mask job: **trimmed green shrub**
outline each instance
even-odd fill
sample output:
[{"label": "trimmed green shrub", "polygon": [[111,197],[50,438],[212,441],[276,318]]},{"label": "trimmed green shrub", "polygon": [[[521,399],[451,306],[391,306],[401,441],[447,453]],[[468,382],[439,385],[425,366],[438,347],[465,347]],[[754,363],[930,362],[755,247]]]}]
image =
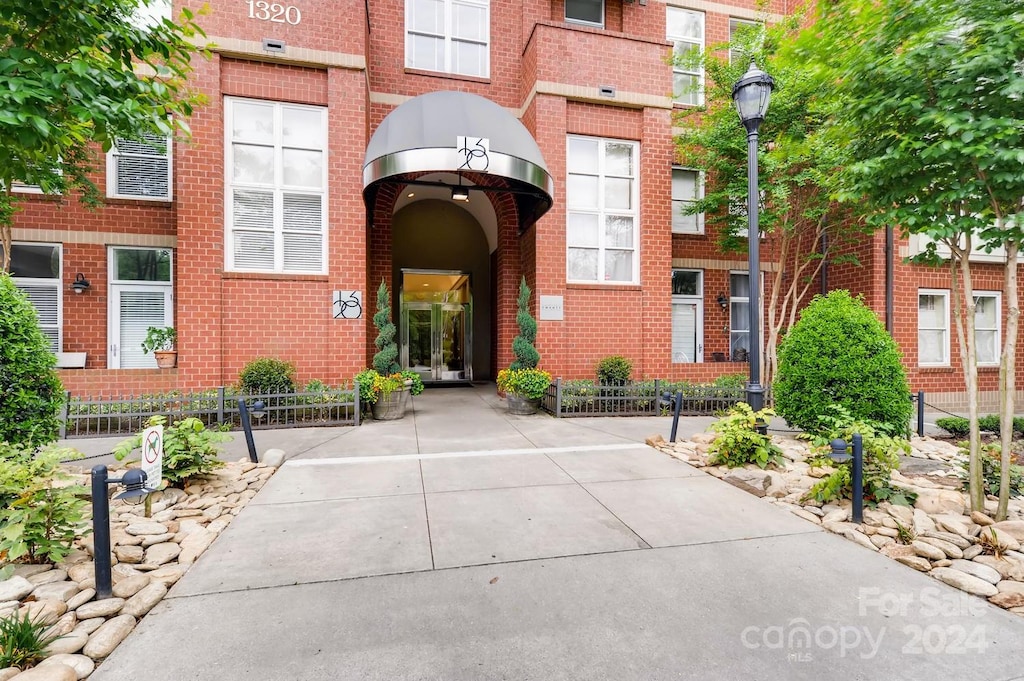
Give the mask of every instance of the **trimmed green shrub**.
[{"label": "trimmed green shrub", "polygon": [[514,338],[512,347],[515,358],[509,368],[513,370],[537,368],[540,358],[539,354],[534,345],[536,339],[538,327],[536,322],[529,311],[530,290],[523,276],[521,280],[517,302],[518,309],[516,319],[520,334]]},{"label": "trimmed green shrub", "polygon": [[391,317],[390,295],[386,282],[382,280],[377,293],[377,311],[373,317],[373,322],[378,331],[378,335],[374,342],[378,352],[374,355],[372,363],[377,373],[383,376],[388,376],[399,372],[401,368],[397,361],[398,351],[395,339],[397,331]]},{"label": "trimmed green shrub", "polygon": [[630,378],[632,369],[632,365],[631,361],[620,355],[613,355],[600,360],[596,368],[596,372],[600,383],[606,385],[624,385]]},{"label": "trimmed green shrub", "polygon": [[802,311],[800,319],[779,344],[779,366],[773,389],[776,410],[790,425],[808,432],[820,430],[819,417],[836,403],[847,409],[854,419],[877,423],[879,429],[891,435],[906,434],[913,407],[909,398],[909,388],[898,347],[871,310],[858,298],[853,298],[847,290],[835,290],[824,296],[818,296]]},{"label": "trimmed green shrub", "polygon": [[[163,478],[172,485],[176,485],[187,482],[190,478],[210,472],[223,466],[224,462],[217,459],[220,449],[218,443],[230,441],[233,437],[226,433],[208,429],[198,418],[190,417],[178,421],[171,426],[166,426],[167,418],[161,415],[151,416],[146,426],[163,425],[163,461],[162,468]],[[118,461],[123,461],[136,450],[142,450],[142,434],[140,433],[119,443],[112,452]],[[151,489],[153,483],[147,482]]]},{"label": "trimmed green shrub", "polygon": [[16,287],[8,274],[0,272],[0,440],[31,447],[38,447],[54,441],[59,437],[59,413],[63,398],[63,387],[56,372],[56,358],[39,327],[36,311],[26,297]]},{"label": "trimmed green shrub", "polygon": [[294,378],[295,368],[292,363],[273,358],[258,358],[246,364],[239,377],[240,390],[246,394],[277,394],[294,392]]},{"label": "trimmed green shrub", "polygon": [[969,433],[969,419],[962,417],[955,416],[953,417],[944,417],[936,419],[936,425],[949,433],[952,437],[966,437]]},{"label": "trimmed green shrub", "polygon": [[36,454],[33,449],[0,442],[0,529],[0,561],[59,562],[69,553],[75,537],[87,531],[85,487],[66,484],[70,477],[60,465],[61,459],[76,452],[65,448],[46,448]]}]

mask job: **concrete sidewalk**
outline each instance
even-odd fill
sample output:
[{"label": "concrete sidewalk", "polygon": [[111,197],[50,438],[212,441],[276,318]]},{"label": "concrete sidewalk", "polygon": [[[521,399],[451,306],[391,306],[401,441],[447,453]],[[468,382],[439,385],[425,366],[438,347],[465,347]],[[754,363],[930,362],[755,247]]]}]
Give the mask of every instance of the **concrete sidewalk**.
[{"label": "concrete sidewalk", "polygon": [[398,422],[370,424],[304,450],[291,458],[162,602],[91,677],[99,681],[415,679],[1014,679],[1024,673],[1024,621],[821,529],[636,442],[640,419],[565,419],[507,416],[491,393],[475,390],[432,391],[417,401],[417,414]]}]

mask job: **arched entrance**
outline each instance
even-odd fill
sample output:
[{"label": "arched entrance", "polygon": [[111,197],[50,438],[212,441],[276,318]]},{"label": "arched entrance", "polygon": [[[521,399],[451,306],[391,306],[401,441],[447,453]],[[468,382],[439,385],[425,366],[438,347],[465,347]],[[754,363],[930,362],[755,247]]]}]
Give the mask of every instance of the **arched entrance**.
[{"label": "arched entrance", "polygon": [[364,198],[368,213],[369,290],[382,278],[390,282],[399,328],[400,355],[404,366],[418,372],[427,382],[467,381],[494,377],[499,347],[510,346],[513,334],[515,292],[523,272],[518,236],[552,206],[553,182],[535,141],[519,120],[490,100],[467,93],[440,91],[413,98],[387,115],[369,140],[363,168]]}]

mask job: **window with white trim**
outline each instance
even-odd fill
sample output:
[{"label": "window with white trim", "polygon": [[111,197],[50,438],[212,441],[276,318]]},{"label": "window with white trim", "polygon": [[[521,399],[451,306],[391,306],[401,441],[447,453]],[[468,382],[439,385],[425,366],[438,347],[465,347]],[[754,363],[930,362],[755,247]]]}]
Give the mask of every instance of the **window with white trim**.
[{"label": "window with white trim", "polygon": [[321,274],[326,273],[327,178],[326,163],[327,137],[327,109],[322,107],[225,97],[226,164],[226,270]]},{"label": "window with white trim", "polygon": [[730,272],[730,361],[748,361],[750,348],[750,297],[749,276],[748,272]]},{"label": "window with white trim", "polygon": [[605,12],[605,5],[604,0],[565,0],[565,21],[571,23],[575,23],[594,26],[604,28]]},{"label": "window with white trim", "polygon": [[950,362],[950,315],[949,290],[919,289],[918,316],[918,365],[923,366],[948,366]]},{"label": "window with white trim", "polygon": [[704,234],[704,213],[685,214],[684,209],[703,197],[703,178],[699,171],[677,167],[673,167],[672,172],[672,188],[671,192],[672,210],[672,232],[683,234]]},{"label": "window with white trim", "polygon": [[639,147],[638,142],[577,136],[569,136],[567,142],[567,184],[566,193],[567,215],[566,235],[567,251],[567,279],[571,282],[634,284],[639,281],[639,175],[638,171]]},{"label": "window with white trim", "polygon": [[405,23],[406,67],[431,71],[489,78],[489,0],[406,0],[405,11]]},{"label": "window with white trim", "polygon": [[160,135],[144,134],[141,140],[117,139],[116,145],[107,155],[107,196],[111,198],[121,198],[166,201],[171,200],[171,139]]},{"label": "window with white trim", "polygon": [[976,355],[979,366],[999,366],[1001,356],[1001,292],[975,291],[974,296],[976,305],[975,320]]},{"label": "window with white trim", "polygon": [[673,44],[673,58],[676,60],[673,65],[673,100],[678,103],[692,105],[703,105],[703,69],[700,65],[692,64],[682,65],[677,62],[681,58],[690,58],[700,54],[704,50],[705,31],[705,13],[673,7],[667,7],[667,40]]},{"label": "window with white trim", "polygon": [[672,363],[686,363],[703,362],[703,270],[672,270]]},{"label": "window with white trim", "polygon": [[729,63],[733,64],[743,60],[749,61],[751,54],[746,50],[741,50],[734,47],[734,43],[739,36],[746,37],[747,32],[764,31],[764,24],[756,21],[734,18],[730,18],[729,23]]},{"label": "window with white trim", "polygon": [[144,352],[141,345],[146,336],[149,327],[173,326],[173,258],[171,249],[111,247],[109,251],[108,294],[109,345],[108,352],[108,369],[157,368],[154,354]]},{"label": "window with white trim", "polygon": [[36,310],[40,329],[48,340],[51,351],[56,353],[62,350],[62,297],[61,246],[57,244],[13,243],[11,247],[10,273],[14,284],[28,299]]}]

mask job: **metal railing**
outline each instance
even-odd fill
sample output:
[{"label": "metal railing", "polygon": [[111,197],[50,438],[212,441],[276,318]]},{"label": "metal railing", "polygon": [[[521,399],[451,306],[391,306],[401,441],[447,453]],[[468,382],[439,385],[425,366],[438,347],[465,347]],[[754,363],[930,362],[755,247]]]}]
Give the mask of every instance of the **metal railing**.
[{"label": "metal railing", "polygon": [[[682,393],[680,414],[689,416],[718,414],[746,398],[743,387],[703,385],[690,385],[658,380],[611,385],[606,385],[591,381],[563,380],[558,378],[549,388],[541,403],[543,409],[557,417],[608,416],[643,416],[667,414],[677,393]],[[666,393],[671,394],[671,399],[666,399]]]},{"label": "metal railing", "polygon": [[144,429],[151,415],[164,415],[170,423],[189,417],[197,418],[207,425],[224,424],[231,429],[241,427],[238,398],[246,399],[251,412],[255,401],[263,402],[263,410],[253,413],[253,428],[267,428],[359,425],[360,411],[358,390],[340,388],[309,392],[258,394],[242,394],[223,387],[200,393],[120,396],[101,398],[80,398],[66,393],[61,415],[60,438],[67,438],[134,434]]}]

